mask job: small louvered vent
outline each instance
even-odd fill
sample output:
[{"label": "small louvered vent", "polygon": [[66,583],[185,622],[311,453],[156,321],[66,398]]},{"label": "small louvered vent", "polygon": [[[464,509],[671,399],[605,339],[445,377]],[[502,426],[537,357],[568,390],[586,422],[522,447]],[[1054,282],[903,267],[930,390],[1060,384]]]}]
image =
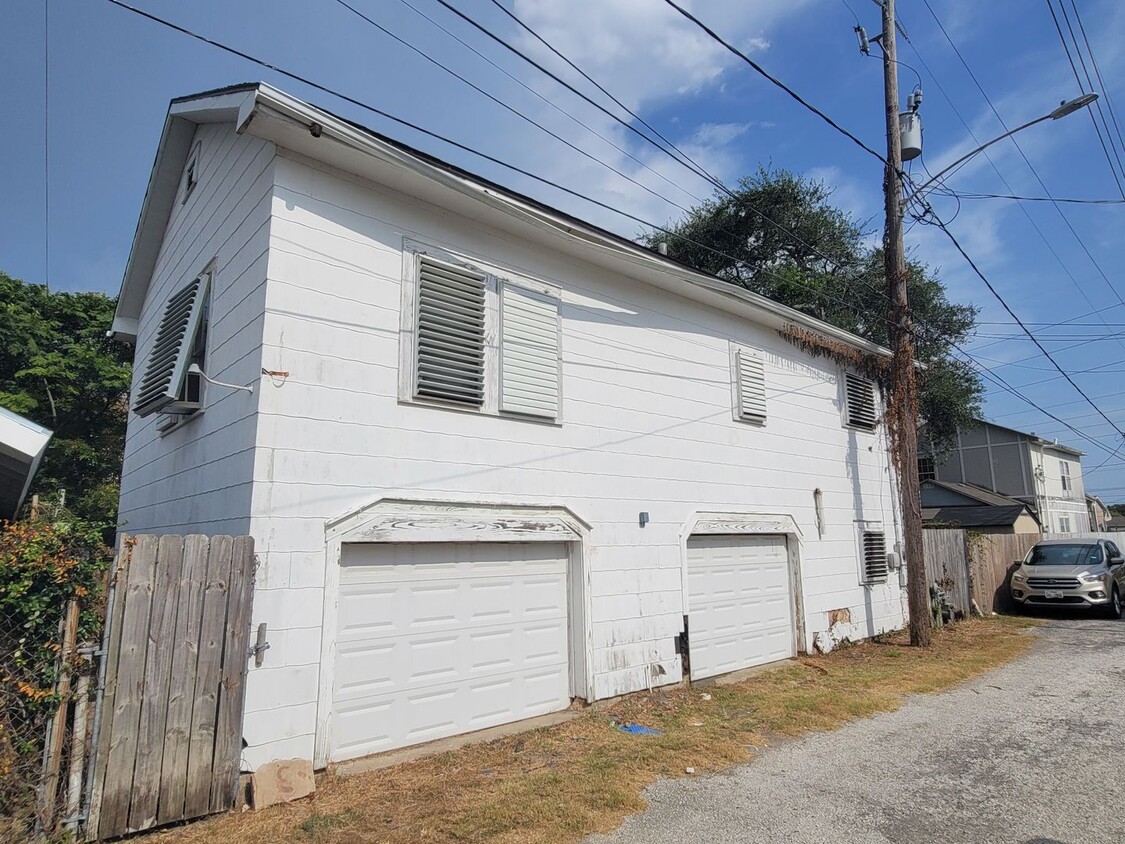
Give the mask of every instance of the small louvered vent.
[{"label": "small louvered vent", "polygon": [[736,355],[737,369],[738,406],[740,419],[761,423],[765,422],[766,416],[765,377],[763,360],[759,355],[745,349],[739,349]]},{"label": "small louvered vent", "polygon": [[882,531],[863,531],[863,555],[864,583],[886,583],[888,575],[888,568],[885,535]]},{"label": "small louvered vent", "polygon": [[558,299],[544,294],[505,284],[502,290],[501,313],[501,410],[550,418],[558,417],[559,401],[559,350]]},{"label": "small louvered vent", "polygon": [[485,306],[485,274],[468,268],[446,264],[421,255],[419,261],[416,395],[476,406],[483,404],[484,394]]},{"label": "small louvered vent", "polygon": [[847,424],[853,427],[871,431],[875,429],[877,420],[873,385],[870,381],[852,373],[845,373],[846,401],[846,410]]},{"label": "small louvered vent", "polygon": [[209,284],[209,275],[203,274],[173,295],[166,305],[143,375],[137,390],[134,412],[140,416],[148,416],[177,401],[183,385],[194,342],[202,321]]}]

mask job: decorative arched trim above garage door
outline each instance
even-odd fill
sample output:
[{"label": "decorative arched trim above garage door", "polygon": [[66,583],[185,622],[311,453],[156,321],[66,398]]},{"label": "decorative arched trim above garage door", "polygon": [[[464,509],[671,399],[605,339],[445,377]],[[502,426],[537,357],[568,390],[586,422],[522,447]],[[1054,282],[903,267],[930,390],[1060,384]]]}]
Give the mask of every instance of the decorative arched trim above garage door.
[{"label": "decorative arched trim above garage door", "polygon": [[566,507],[396,498],[383,498],[327,523],[326,536],[328,542],[535,542],[583,541],[590,527]]}]

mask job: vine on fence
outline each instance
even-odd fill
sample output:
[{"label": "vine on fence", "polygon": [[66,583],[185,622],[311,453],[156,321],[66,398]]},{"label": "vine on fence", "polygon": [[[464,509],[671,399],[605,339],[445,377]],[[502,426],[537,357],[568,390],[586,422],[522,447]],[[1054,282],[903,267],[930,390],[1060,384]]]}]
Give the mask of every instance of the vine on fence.
[{"label": "vine on fence", "polygon": [[45,506],[40,517],[12,523],[0,521],[0,837],[13,830],[33,812],[47,722],[62,704],[57,688],[62,623],[68,602],[75,599],[78,607],[78,642],[97,642],[101,629],[106,576],[111,562],[111,551],[101,541],[103,525],[79,519],[60,507]]}]

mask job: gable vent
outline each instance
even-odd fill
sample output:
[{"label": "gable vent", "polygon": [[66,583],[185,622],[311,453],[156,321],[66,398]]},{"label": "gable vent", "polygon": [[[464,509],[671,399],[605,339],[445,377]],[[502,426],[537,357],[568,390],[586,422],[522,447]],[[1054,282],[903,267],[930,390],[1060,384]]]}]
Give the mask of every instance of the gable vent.
[{"label": "gable vent", "polygon": [[875,429],[877,422],[873,384],[869,380],[851,373],[845,373],[846,403],[846,424],[853,427],[870,431]]},{"label": "gable vent", "polygon": [[555,297],[506,284],[501,291],[501,410],[555,419],[559,412],[559,302]]},{"label": "gable vent", "polygon": [[484,397],[485,311],[485,274],[469,268],[440,263],[426,256],[419,256],[416,395],[474,406],[482,405]]},{"label": "gable vent", "polygon": [[194,341],[200,328],[209,286],[209,273],[198,277],[169,299],[157,330],[152,350],[149,354],[144,373],[137,390],[134,412],[139,416],[149,416],[176,401],[182,388]]},{"label": "gable vent", "polygon": [[745,349],[740,349],[736,352],[738,408],[740,419],[764,424],[766,418],[766,405],[764,363],[761,356]]},{"label": "gable vent", "polygon": [[888,575],[888,568],[885,535],[882,531],[864,531],[862,536],[863,552],[863,563],[864,583],[872,584],[877,583],[886,583]]}]

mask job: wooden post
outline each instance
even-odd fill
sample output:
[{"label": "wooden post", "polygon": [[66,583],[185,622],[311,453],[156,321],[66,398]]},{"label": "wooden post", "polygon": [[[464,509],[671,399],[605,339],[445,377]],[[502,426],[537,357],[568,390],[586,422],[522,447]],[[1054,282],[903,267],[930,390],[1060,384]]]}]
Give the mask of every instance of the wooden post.
[{"label": "wooden post", "polygon": [[930,644],[931,610],[923,555],[922,524],[918,467],[918,404],[911,315],[908,301],[907,272],[903,241],[903,203],[901,173],[901,147],[895,32],[895,0],[883,0],[883,28],[881,43],[884,55],[885,102],[888,156],[884,183],[886,220],[884,238],[884,253],[888,298],[888,325],[892,347],[891,402],[888,411],[893,434],[892,439],[898,471],[903,522],[904,548],[908,577],[909,628],[911,645],[926,647]]},{"label": "wooden post", "polygon": [[39,518],[40,501],[38,493],[32,495],[30,507],[30,518],[33,522]]},{"label": "wooden post", "polygon": [[74,697],[75,702],[70,755],[66,810],[66,827],[71,830],[76,830],[81,803],[84,768],[87,754],[89,691],[92,646],[88,646],[83,649],[84,653]]},{"label": "wooden post", "polygon": [[54,830],[57,814],[59,776],[65,739],[66,718],[70,700],[71,678],[71,662],[76,642],[78,622],[78,604],[74,598],[67,602],[61,648],[58,660],[58,676],[56,680],[57,708],[49,726],[46,758],[40,792],[40,823],[43,830],[49,834]]}]

